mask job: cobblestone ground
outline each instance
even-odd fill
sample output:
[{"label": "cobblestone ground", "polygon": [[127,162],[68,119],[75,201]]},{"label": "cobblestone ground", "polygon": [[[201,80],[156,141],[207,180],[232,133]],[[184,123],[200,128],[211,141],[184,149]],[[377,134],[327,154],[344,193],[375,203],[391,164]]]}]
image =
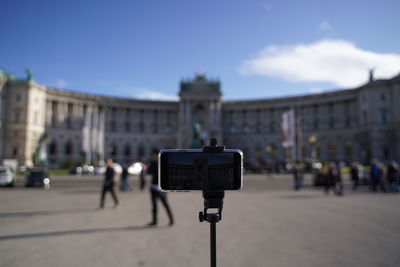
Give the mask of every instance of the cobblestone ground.
[{"label": "cobblestone ground", "polygon": [[[165,212],[160,206],[160,226],[155,228],[144,227],[150,221],[150,198],[148,190],[139,191],[134,176],[134,191],[119,193],[121,204],[117,209],[113,209],[111,199],[108,195],[105,210],[97,211],[101,177],[57,176],[50,191],[23,188],[20,182],[16,188],[0,188],[0,266],[209,266],[209,224],[198,222],[198,213],[203,207],[201,192],[179,193],[169,193],[169,197],[177,223],[172,227],[168,227]],[[378,193],[372,194],[365,188],[352,193],[347,185],[344,197],[325,195],[321,189],[308,186],[299,191],[293,191],[291,177],[287,175],[245,175],[245,189],[241,192],[227,192],[224,203],[223,219],[217,226],[217,257],[219,266],[400,266],[400,195]]]}]

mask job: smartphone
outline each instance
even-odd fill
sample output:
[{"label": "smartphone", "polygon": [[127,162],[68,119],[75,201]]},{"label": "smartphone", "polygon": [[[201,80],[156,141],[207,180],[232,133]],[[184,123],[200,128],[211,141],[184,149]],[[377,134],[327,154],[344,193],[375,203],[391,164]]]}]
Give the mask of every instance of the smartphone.
[{"label": "smartphone", "polygon": [[241,190],[243,183],[243,154],[240,150],[234,149],[226,149],[222,152],[204,152],[200,149],[165,149],[160,151],[159,156],[159,185],[162,191],[181,191],[204,190]]}]

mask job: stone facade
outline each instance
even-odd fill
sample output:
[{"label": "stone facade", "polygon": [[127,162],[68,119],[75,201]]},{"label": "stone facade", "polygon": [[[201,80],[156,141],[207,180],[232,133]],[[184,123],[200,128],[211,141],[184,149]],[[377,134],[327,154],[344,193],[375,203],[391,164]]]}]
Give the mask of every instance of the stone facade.
[{"label": "stone facade", "polygon": [[[120,163],[127,163],[148,158],[153,149],[181,147],[185,148],[190,146],[193,136],[193,123],[201,124],[201,138],[217,137],[224,146],[243,149],[247,162],[255,164],[281,161],[293,158],[316,158],[349,162],[355,159],[367,164],[373,157],[386,161],[393,159],[400,162],[400,86],[400,75],[388,80],[371,80],[363,86],[357,88],[303,96],[245,101],[222,101],[219,81],[207,79],[203,74],[198,74],[194,79],[180,82],[179,102],[151,101],[93,95],[49,88],[30,80],[11,79],[4,72],[0,74],[1,104],[0,159],[16,158],[21,165],[32,165],[32,158],[38,148],[39,141],[46,137],[48,144],[48,154],[49,162],[52,167],[60,167],[65,160],[78,160],[96,162],[110,156]],[[281,146],[282,140],[281,121],[282,113],[291,109],[297,114],[299,131],[296,153]]]}]

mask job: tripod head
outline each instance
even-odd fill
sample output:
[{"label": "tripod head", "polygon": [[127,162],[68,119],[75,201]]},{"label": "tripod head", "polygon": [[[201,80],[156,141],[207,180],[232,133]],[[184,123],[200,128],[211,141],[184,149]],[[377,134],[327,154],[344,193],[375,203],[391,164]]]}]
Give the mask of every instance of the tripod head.
[{"label": "tripod head", "polygon": [[[216,223],[222,219],[222,210],[223,206],[224,190],[203,190],[202,195],[204,199],[204,207],[203,211],[199,212],[199,221],[202,222],[204,221]],[[216,153],[224,151],[225,147],[217,145],[217,138],[210,138],[210,146],[203,146],[203,152]],[[207,213],[208,209],[217,209],[217,213]]]}]

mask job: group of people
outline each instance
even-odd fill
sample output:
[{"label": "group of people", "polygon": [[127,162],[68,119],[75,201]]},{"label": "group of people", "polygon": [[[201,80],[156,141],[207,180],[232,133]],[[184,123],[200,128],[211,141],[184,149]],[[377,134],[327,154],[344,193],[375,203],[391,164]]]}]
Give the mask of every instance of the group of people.
[{"label": "group of people", "polygon": [[[150,188],[150,192],[152,207],[152,219],[148,225],[149,226],[156,226],[158,222],[158,202],[160,201],[163,205],[166,211],[169,218],[169,226],[172,226],[174,223],[174,219],[173,214],[167,199],[167,193],[160,190],[158,184],[158,159],[157,152],[153,150],[152,156],[147,169],[147,174],[151,175]],[[115,190],[116,179],[117,175],[114,167],[114,163],[112,159],[107,159],[107,167],[105,172],[103,184],[101,194],[99,210],[104,208],[105,200],[106,193],[109,192],[114,200],[114,209],[119,205],[119,200]],[[123,168],[121,176],[121,191],[131,190],[131,186],[128,178],[129,174],[127,168]],[[140,174],[140,186],[143,191],[145,184],[145,173],[143,170]]]},{"label": "group of people", "polygon": [[[355,192],[361,183],[368,184],[372,192],[376,192],[380,190],[384,192],[400,192],[400,173],[399,168],[396,162],[392,161],[386,166],[379,162],[378,160],[374,159],[371,163],[369,170],[357,162],[353,162],[350,169],[350,175],[352,183],[352,188]],[[343,181],[341,171],[341,166],[335,162],[329,162],[323,164],[319,174],[323,179],[322,184],[324,187],[324,191],[327,195],[332,190],[337,196],[342,196],[344,192]],[[294,189],[299,190],[302,184],[303,176],[302,170],[302,165],[298,160],[293,166],[292,171],[294,179]]]},{"label": "group of people", "polygon": [[[398,165],[395,161],[391,161],[387,166],[381,163],[377,159],[373,159],[371,165],[369,172],[369,178],[368,182],[370,186],[370,190],[373,192],[380,190],[384,192],[390,191],[395,193],[400,191],[400,175]],[[351,169],[351,174],[352,186],[353,190],[357,190],[359,185],[362,180],[366,180],[364,176],[366,175],[363,166],[357,162],[353,162]]]}]

